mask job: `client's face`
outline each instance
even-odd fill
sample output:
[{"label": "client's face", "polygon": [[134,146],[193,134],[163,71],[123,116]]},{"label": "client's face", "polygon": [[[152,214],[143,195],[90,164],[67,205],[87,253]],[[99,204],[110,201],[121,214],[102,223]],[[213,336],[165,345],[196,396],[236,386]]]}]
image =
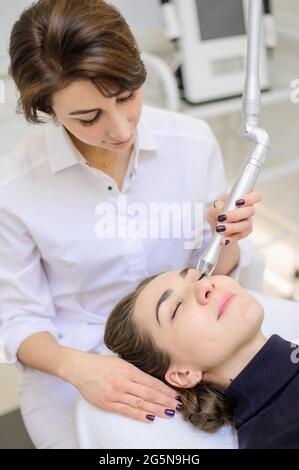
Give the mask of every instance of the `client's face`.
[{"label": "client's face", "polygon": [[181,272],[175,271],[161,274],[149,283],[138,296],[133,314],[135,320],[141,329],[149,332],[159,348],[168,352],[171,358],[171,364],[180,367],[190,367],[194,370],[210,371],[218,368],[227,361],[255,336],[260,329],[264,314],[262,306],[233,279],[226,276],[217,276],[205,277],[199,281],[200,273],[194,269],[186,269]]}]

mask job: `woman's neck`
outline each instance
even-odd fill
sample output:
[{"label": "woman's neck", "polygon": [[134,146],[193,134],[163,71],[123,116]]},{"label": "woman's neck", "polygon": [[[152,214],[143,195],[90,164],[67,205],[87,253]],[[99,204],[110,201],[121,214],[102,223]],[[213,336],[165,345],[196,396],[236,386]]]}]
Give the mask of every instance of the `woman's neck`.
[{"label": "woman's neck", "polygon": [[215,370],[204,373],[203,380],[214,383],[224,388],[226,388],[230,385],[231,381],[235,379],[249,363],[265,344],[267,342],[267,338],[260,331],[250,342],[246,343],[224,364]]}]

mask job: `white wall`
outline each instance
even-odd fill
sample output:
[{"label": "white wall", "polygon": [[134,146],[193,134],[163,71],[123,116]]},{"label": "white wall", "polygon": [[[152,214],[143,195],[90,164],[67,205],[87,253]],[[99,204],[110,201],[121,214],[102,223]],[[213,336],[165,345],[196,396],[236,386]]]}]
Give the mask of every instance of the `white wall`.
[{"label": "white wall", "polygon": [[[118,8],[125,17],[135,33],[138,34],[140,31],[156,29],[161,27],[163,21],[158,0],[113,0],[109,2]],[[8,1],[4,0],[0,0],[0,57],[7,53],[8,48],[10,31],[19,14],[23,11],[24,8],[32,4],[32,0],[14,0]]]},{"label": "white wall", "polygon": [[145,30],[149,30],[161,27],[163,20],[162,16],[161,11],[158,0],[111,0],[110,4],[111,3],[116,6],[120,10],[127,20],[131,26],[133,30],[137,32]]},{"label": "white wall", "polygon": [[[119,8],[136,34],[138,36],[146,31],[161,29],[163,22],[161,11],[159,4],[159,0],[109,0],[112,4]],[[9,39],[9,34],[12,26],[17,17],[25,7],[31,4],[33,0],[0,0],[0,58],[7,51]],[[274,7],[276,15],[278,21],[282,23],[299,29],[299,0],[273,0]]]},{"label": "white wall", "polygon": [[30,0],[10,0],[12,1],[1,0],[0,3],[0,57],[4,55],[7,52],[9,43],[9,37],[11,29],[18,16],[24,8],[32,3]]},{"label": "white wall", "polygon": [[279,24],[280,25],[286,28],[290,28],[295,29],[299,31],[299,0],[274,0],[273,4],[274,6],[276,19]]}]

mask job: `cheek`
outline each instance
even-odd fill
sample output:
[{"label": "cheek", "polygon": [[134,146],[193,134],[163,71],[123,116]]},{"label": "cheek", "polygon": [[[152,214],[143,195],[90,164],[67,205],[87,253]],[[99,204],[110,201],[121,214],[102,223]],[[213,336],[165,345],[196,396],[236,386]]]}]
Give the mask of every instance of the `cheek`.
[{"label": "cheek", "polygon": [[139,109],[139,106],[136,110],[136,106],[131,109],[127,111],[126,117],[127,123],[129,123],[131,130],[135,130],[136,127],[140,119],[142,110],[143,109]]},{"label": "cheek", "polygon": [[103,132],[99,124],[95,125],[96,126],[86,127],[79,125],[81,124],[77,124],[72,126],[71,132],[75,135],[76,138],[83,142],[87,144],[94,142],[100,143],[103,137]]},{"label": "cheek", "polygon": [[195,360],[198,365],[204,370],[207,370],[217,364],[222,360],[224,348],[223,337],[215,324],[213,327],[211,324],[207,325],[200,324],[202,325],[195,325],[187,331],[183,338],[177,343],[181,345],[181,350],[185,351],[187,361],[188,360]]},{"label": "cheek", "polygon": [[137,120],[138,122],[140,118],[142,113],[142,99],[140,94],[129,106],[128,109],[127,118],[129,122],[133,123],[137,123]]},{"label": "cheek", "polygon": [[103,139],[103,132],[102,127],[98,124],[89,128],[83,128],[83,131],[81,131],[82,138],[86,140],[87,143],[90,142],[100,143]]},{"label": "cheek", "polygon": [[215,276],[215,278],[217,282],[217,285],[220,290],[224,292],[232,292],[239,296],[239,297],[243,297],[247,295],[246,291],[244,290],[236,280],[227,276],[219,275]]},{"label": "cheek", "polygon": [[244,312],[244,320],[246,327],[248,330],[248,332],[252,331],[253,332],[257,331],[262,325],[264,317],[264,311],[262,306],[258,302],[254,300],[250,300],[247,304],[247,307]]},{"label": "cheek", "polygon": [[186,309],[179,312],[180,318],[177,318],[177,323],[175,326],[175,344],[180,345],[189,354],[203,356],[210,353],[214,343],[217,336],[217,326],[213,320],[212,315],[210,318],[211,312],[205,311],[199,311],[199,307],[186,307]]},{"label": "cheek", "polygon": [[226,318],[220,319],[219,324],[223,331],[223,336],[228,347],[231,348],[239,347],[255,335],[261,327],[263,321],[264,313],[262,306],[249,296],[243,296],[240,298],[236,299],[235,305],[231,309],[223,314],[227,314]]}]

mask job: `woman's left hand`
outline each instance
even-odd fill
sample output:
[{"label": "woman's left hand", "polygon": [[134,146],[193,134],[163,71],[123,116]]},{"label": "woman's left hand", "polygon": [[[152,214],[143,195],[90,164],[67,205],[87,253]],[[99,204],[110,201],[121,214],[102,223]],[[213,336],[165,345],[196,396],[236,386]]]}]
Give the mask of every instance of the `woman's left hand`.
[{"label": "woman's left hand", "polygon": [[230,211],[224,212],[223,211],[225,204],[228,199],[229,195],[225,194],[219,197],[209,209],[207,210],[206,217],[211,227],[212,232],[216,231],[224,236],[224,237],[221,243],[223,245],[228,244],[227,241],[232,242],[236,242],[241,239],[245,238],[253,231],[253,217],[255,214],[255,209],[254,205],[262,200],[262,195],[260,191],[255,190],[241,197],[236,203],[236,209]]}]

